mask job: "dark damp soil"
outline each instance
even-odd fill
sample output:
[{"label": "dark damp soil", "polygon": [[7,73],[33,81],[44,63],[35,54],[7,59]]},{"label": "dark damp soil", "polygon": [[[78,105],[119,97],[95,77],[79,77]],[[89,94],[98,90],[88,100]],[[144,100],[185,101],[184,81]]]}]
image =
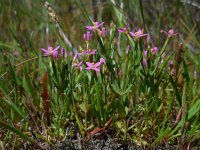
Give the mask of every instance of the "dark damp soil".
[{"label": "dark damp soil", "polygon": [[[101,133],[96,134],[88,139],[81,139],[80,135],[78,132],[76,135],[76,139],[73,137],[68,138],[65,140],[60,142],[56,141],[54,147],[50,147],[44,144],[42,144],[43,142],[41,141],[40,143],[38,140],[40,147],[36,148],[35,146],[26,145],[22,146],[24,147],[19,149],[22,150],[152,150],[178,150],[178,146],[176,145],[170,145],[164,144],[160,145],[155,148],[142,148],[138,146],[133,142],[129,141],[123,141],[122,139],[112,138],[111,138],[104,132],[103,134]],[[192,146],[188,149],[195,150],[200,150],[200,142],[198,141],[197,140],[199,146]]]},{"label": "dark damp soil", "polygon": [[[82,138],[77,126],[74,124],[70,124],[70,128],[68,125],[67,130],[69,131],[73,131],[73,134],[66,136],[64,140],[60,141],[56,140],[52,142],[54,146],[50,146],[50,145],[45,143],[42,139],[37,139],[37,144],[38,146],[29,144],[25,141],[23,141],[23,139],[21,144],[15,147],[11,146],[13,145],[12,141],[3,146],[6,149],[13,149],[13,148],[17,150],[149,150],[177,150],[181,148],[178,148],[177,144],[173,145],[163,144],[156,147],[155,148],[143,147],[142,148],[138,146],[132,141],[124,139],[116,138],[116,133],[113,133],[112,129],[110,128],[106,129],[101,132],[97,132],[91,136],[87,136],[84,138]],[[200,150],[200,141],[197,141],[187,149],[196,150]],[[188,148],[183,148],[183,150],[185,150]]]},{"label": "dark damp soil", "polygon": [[[155,148],[144,148],[138,147],[135,143],[131,142],[125,142],[119,139],[110,139],[112,138],[103,139],[95,137],[94,137],[87,141],[84,141],[79,139],[73,140],[75,139],[67,139],[63,141],[59,142],[57,142],[54,146],[54,147],[47,145],[41,142],[42,143],[39,142],[40,147],[36,147],[32,145],[26,144],[28,143],[22,144],[24,145],[15,149],[20,150],[179,150],[177,145],[162,145],[158,146]],[[193,146],[192,148],[189,148],[189,150],[200,150],[200,146]],[[5,147],[6,150],[9,147]],[[200,145],[200,143],[198,144],[199,145]]]},{"label": "dark damp soil", "polygon": [[[56,144],[56,149],[63,150],[103,150],[152,150],[176,150],[181,149],[176,145],[171,145],[163,144],[158,146],[154,148],[142,148],[138,146],[133,142],[129,141],[123,141],[122,139],[112,138],[108,137],[104,132],[104,135],[100,134],[98,134],[86,141],[83,140],[83,141],[76,139],[78,140],[71,140],[69,139]],[[200,150],[200,143],[199,141],[198,144],[199,146],[192,146],[188,149],[195,150]]]},{"label": "dark damp soil", "polygon": [[[176,145],[162,145],[158,146],[155,148],[142,148],[138,146],[134,143],[129,141],[130,142],[126,142],[119,139],[112,139],[110,138],[102,139],[98,137],[94,137],[87,141],[73,140],[71,140],[69,139],[56,144],[56,147],[51,149],[66,150],[149,150],[147,149],[152,150],[178,150],[178,146]],[[188,149],[195,150],[200,150],[200,145],[199,147],[195,146],[193,147]]]}]

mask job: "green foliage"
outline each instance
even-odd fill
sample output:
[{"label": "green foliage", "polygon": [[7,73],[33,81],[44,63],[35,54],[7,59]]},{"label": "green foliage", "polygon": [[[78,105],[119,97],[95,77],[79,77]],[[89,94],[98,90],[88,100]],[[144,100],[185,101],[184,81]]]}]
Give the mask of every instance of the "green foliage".
[{"label": "green foliage", "polygon": [[[81,0],[57,1],[48,1],[53,5],[45,8],[43,0],[35,2],[22,0],[20,6],[18,1],[14,2],[4,1],[0,6],[0,23],[4,29],[0,38],[0,84],[0,129],[5,128],[8,132],[4,139],[0,139],[3,145],[10,142],[14,139],[6,137],[13,133],[18,136],[17,140],[24,139],[39,148],[39,140],[53,147],[55,140],[63,141],[69,136],[73,137],[78,131],[83,139],[90,138],[91,130],[111,128],[113,136],[125,140],[131,140],[142,148],[154,148],[165,143],[178,145],[181,149],[196,143],[200,138],[200,94],[199,90],[200,80],[193,72],[200,72],[199,49],[199,22],[192,22],[185,5],[178,1],[161,3],[156,1],[147,2],[139,0],[127,1],[118,1],[113,0],[107,1],[97,8],[87,5],[87,2]],[[108,32],[103,37],[100,30],[92,31],[92,40],[84,41],[85,25],[91,25],[96,21],[101,22],[105,20],[104,26]],[[55,47],[60,44],[65,50],[67,56],[51,57],[44,57],[40,48],[50,46]],[[130,23],[129,30],[134,32],[139,28],[143,28],[145,33],[150,34],[150,41],[145,37],[133,37],[128,33],[119,33],[118,29],[125,26]],[[106,61],[100,65],[100,72],[86,69],[86,62],[100,62],[101,57]],[[178,35],[170,36],[159,31],[170,27],[179,30]],[[92,50],[96,48],[96,55],[82,55],[76,59],[74,57],[77,52],[81,53],[82,50]],[[151,51],[154,46],[159,47],[157,52]],[[47,12],[54,7],[56,14]],[[78,65],[80,61],[82,62],[82,71]],[[146,49],[148,51],[147,55],[143,54]],[[65,39],[70,39],[70,45]],[[70,9],[69,13],[63,12]],[[14,21],[8,22],[13,17]],[[183,13],[177,14],[177,10]],[[1,23],[2,17],[5,23]],[[17,146],[13,144],[9,148]]]}]

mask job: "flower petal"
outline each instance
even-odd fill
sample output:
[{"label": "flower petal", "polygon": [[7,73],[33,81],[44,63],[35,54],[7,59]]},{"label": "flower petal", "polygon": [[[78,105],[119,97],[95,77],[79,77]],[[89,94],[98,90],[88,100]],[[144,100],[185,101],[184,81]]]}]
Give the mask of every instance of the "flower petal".
[{"label": "flower petal", "polygon": [[53,49],[53,51],[57,51],[60,47],[61,46],[57,46],[57,47]]},{"label": "flower petal", "polygon": [[98,68],[94,68],[92,69],[98,72],[100,72],[100,69]]},{"label": "flower petal", "polygon": [[100,66],[101,64],[101,62],[98,62],[93,65],[95,68]]},{"label": "flower petal", "polygon": [[104,22],[101,23],[96,26],[98,28],[104,24]]},{"label": "flower petal", "polygon": [[168,33],[164,30],[162,28],[160,32],[163,33],[164,33],[168,35]]},{"label": "flower petal", "polygon": [[88,67],[92,67],[94,65],[89,62],[86,62],[86,63]]},{"label": "flower petal", "polygon": [[103,63],[105,63],[105,59],[104,58],[100,58],[100,62]]},{"label": "flower petal", "polygon": [[134,37],[136,36],[134,32],[130,32],[130,35]]},{"label": "flower petal", "polygon": [[148,34],[141,34],[139,35],[137,36],[139,37],[148,36]]},{"label": "flower petal", "polygon": [[50,56],[52,54],[48,53],[44,53],[44,56]]},{"label": "flower petal", "polygon": [[118,32],[122,33],[126,31],[125,30],[124,28],[118,28]]},{"label": "flower petal", "polygon": [[93,26],[85,26],[87,30],[93,30]]},{"label": "flower petal", "polygon": [[94,69],[91,67],[87,67],[84,69],[89,70]]},{"label": "flower petal", "polygon": [[53,51],[53,57],[56,58],[58,57],[58,51]]},{"label": "flower petal", "polygon": [[82,66],[82,60],[78,65],[78,66]]},{"label": "flower petal", "polygon": [[96,54],[96,49],[92,51],[91,50],[90,54]]},{"label": "flower petal", "polygon": [[43,48],[40,49],[44,52],[48,52],[48,50]]}]

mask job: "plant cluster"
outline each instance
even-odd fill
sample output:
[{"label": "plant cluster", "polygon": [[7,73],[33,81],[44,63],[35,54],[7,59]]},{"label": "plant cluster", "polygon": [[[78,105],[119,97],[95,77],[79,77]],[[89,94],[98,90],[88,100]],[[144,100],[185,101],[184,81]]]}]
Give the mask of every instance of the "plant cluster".
[{"label": "plant cluster", "polygon": [[[93,22],[88,15],[87,18],[90,25],[85,26],[86,31],[82,39],[83,43],[78,50],[72,48],[66,49],[64,43],[48,45],[48,48],[38,48],[39,55],[27,61],[37,60],[37,62],[26,66],[25,62],[15,65],[6,53],[4,55],[5,68],[0,77],[0,113],[2,116],[0,119],[0,126],[6,128],[6,131],[0,127],[0,133],[5,132],[4,137],[4,141],[9,142],[10,135],[20,145],[21,140],[16,140],[16,135],[36,146],[40,147],[39,140],[44,141],[53,147],[55,140],[61,141],[71,137],[75,136],[76,132],[80,133],[82,139],[86,140],[98,133],[103,133],[107,132],[112,138],[117,137],[125,141],[132,141],[136,144],[144,148],[152,148],[166,143],[177,145],[183,149],[187,148],[199,140],[200,136],[200,97],[198,89],[199,84],[197,71],[191,67],[185,56],[187,53],[183,44],[179,44],[177,40],[180,33],[177,32],[173,29],[166,30],[161,30],[157,37],[159,41],[157,44],[152,38],[153,36],[144,29],[132,30],[133,27],[128,22],[122,27],[114,23],[107,27],[105,22]],[[33,72],[28,72],[30,66],[37,69]],[[20,72],[17,67],[21,65],[25,65]],[[14,89],[9,92],[9,89]]]}]

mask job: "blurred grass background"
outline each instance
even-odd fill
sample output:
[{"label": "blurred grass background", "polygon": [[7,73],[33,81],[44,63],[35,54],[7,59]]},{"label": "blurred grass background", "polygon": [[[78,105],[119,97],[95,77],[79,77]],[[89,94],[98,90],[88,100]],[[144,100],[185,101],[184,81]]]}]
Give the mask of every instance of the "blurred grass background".
[{"label": "blurred grass background", "polygon": [[[139,27],[145,27],[147,30],[156,35],[160,32],[160,29],[167,28],[177,28],[185,36],[196,36],[191,40],[194,42],[194,46],[199,44],[198,39],[194,39],[199,37],[199,23],[200,17],[199,6],[199,2],[194,0],[189,3],[187,0],[176,0],[172,1],[162,0],[129,0],[125,1],[121,0],[114,2],[114,0],[84,0],[83,4],[85,8],[94,21],[105,21],[108,26],[112,21],[117,22],[117,17],[112,9],[119,9],[126,20],[130,22],[132,27],[136,29]],[[27,51],[33,51],[33,49],[37,52],[38,47],[44,46],[45,40],[46,25],[48,21],[48,16],[42,0],[37,1],[29,0],[0,0],[0,26],[1,38],[0,36],[1,45],[4,43],[19,49],[19,44],[21,45],[20,49]],[[79,7],[78,7],[81,1],[73,0],[68,0],[64,1],[60,0],[49,0],[55,10],[60,21],[62,28],[67,35],[73,42],[73,44],[77,46],[81,44],[84,26],[87,24],[85,17]],[[49,30],[51,37],[48,42],[53,43],[56,39],[54,31]],[[196,2],[197,6],[192,5],[192,3]],[[29,46],[33,48],[32,50],[28,50]],[[16,41],[16,36],[17,38],[20,41]],[[51,23],[50,28],[51,30]]]},{"label": "blurred grass background", "polygon": [[[65,0],[67,1],[59,0],[49,0],[57,14],[62,29],[76,49],[81,45],[83,40],[84,26],[88,24],[87,20],[84,15],[81,9],[82,8],[86,9],[91,17],[94,21],[104,21],[108,27],[114,23],[120,26],[124,25],[128,21],[133,29],[137,29],[143,27],[147,31],[153,34],[152,41],[159,43],[160,40],[159,33],[161,29],[167,30],[174,27],[180,34],[179,43],[184,43],[188,49],[198,57],[193,58],[191,55],[187,55],[191,61],[195,61],[195,65],[199,66],[199,55],[197,54],[200,46],[200,14],[199,7],[200,3],[196,0],[191,1],[183,0],[176,0],[172,1],[162,0],[129,0],[125,1],[121,0],[117,1],[111,0]],[[53,23],[51,22],[45,7],[44,6],[44,0],[32,1],[34,0],[0,0],[0,52],[1,54],[5,52],[12,58],[15,63],[19,63],[23,60],[38,55],[40,47],[47,47],[47,45],[55,45],[61,42],[58,36],[58,34]],[[2,66],[3,64],[3,55],[0,55],[0,60]],[[6,70],[1,70],[0,73],[2,73]],[[64,47],[68,48],[63,44]]]}]

